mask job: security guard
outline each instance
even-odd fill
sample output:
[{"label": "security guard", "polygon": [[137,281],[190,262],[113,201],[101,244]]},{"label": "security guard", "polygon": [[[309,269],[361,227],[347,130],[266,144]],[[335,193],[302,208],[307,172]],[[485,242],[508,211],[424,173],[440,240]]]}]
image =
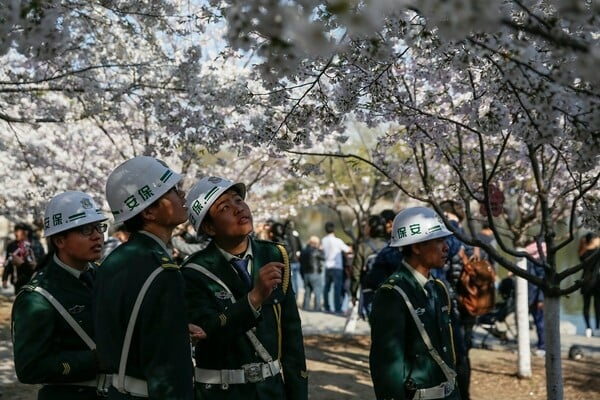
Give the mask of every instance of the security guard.
[{"label": "security guard", "polygon": [[253,239],[250,235],[253,230],[252,214],[245,200],[246,185],[215,177],[208,177],[200,180],[190,191],[187,202],[189,219],[196,230],[210,236],[212,240],[208,247],[190,256],[182,266],[186,287],[186,297],[190,322],[204,328],[207,338],[195,346],[195,385],[197,398],[209,400],[219,399],[242,400],[307,400],[307,376],[301,324],[293,291],[290,282],[290,263],[284,247],[275,243]]},{"label": "security guard", "polygon": [[175,187],[182,178],[162,162],[152,157],[140,156],[124,162],[111,173],[106,183],[106,196],[116,223],[123,223],[131,234],[127,242],[116,248],[99,266],[94,294],[94,323],[101,366],[112,375],[112,384],[108,392],[110,399],[125,399],[140,397],[160,400],[193,399],[193,372],[187,320],[184,306],[183,279],[167,248],[173,229],[187,219],[184,193]]},{"label": "security guard", "polygon": [[104,233],[108,226],[102,222],[107,219],[90,196],[79,191],[70,191],[55,196],[47,205],[44,219],[45,227],[44,234],[48,241],[49,253],[44,263],[45,267],[17,294],[12,311],[12,330],[15,367],[18,379],[23,383],[43,384],[38,394],[38,399],[75,400],[100,398],[105,380],[99,373],[98,361],[95,349],[91,302],[94,268],[91,262],[100,259]]},{"label": "security guard", "polygon": [[445,238],[452,234],[434,210],[424,207],[413,207],[402,210],[394,219],[390,246],[402,248],[403,261],[400,267],[376,292],[371,315],[371,336],[370,365],[372,378],[377,399],[460,399],[459,391],[455,383],[455,356],[452,329],[450,323],[450,303],[447,291],[443,283],[432,278],[430,274],[431,269],[443,268],[449,250]]}]

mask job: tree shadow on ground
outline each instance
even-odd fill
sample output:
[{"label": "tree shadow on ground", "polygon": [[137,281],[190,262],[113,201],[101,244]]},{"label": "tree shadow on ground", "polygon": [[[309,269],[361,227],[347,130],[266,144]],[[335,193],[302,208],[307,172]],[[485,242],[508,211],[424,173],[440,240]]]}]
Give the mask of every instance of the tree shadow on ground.
[{"label": "tree shadow on ground", "polygon": [[369,371],[368,352],[370,344],[370,338],[363,336],[317,335],[305,337],[305,347],[309,377],[309,398],[312,400],[353,399],[370,400],[375,398]]}]

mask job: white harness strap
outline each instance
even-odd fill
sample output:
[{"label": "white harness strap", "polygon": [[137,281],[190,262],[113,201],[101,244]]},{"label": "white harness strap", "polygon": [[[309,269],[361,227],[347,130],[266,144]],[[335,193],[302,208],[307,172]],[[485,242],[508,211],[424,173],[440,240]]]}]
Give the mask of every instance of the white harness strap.
[{"label": "white harness strap", "polygon": [[[448,382],[446,382],[449,392],[445,394],[449,394],[454,388],[454,384],[457,373],[449,367],[443,360],[432,344],[429,336],[425,330],[422,322],[419,318],[413,306],[405,292],[398,286],[394,285],[393,287],[403,298],[406,304],[418,330],[432,358],[436,361],[442,370]],[[426,397],[426,391],[433,390],[440,391],[439,387],[434,388],[418,389],[414,399],[418,399],[437,398],[435,397]],[[441,388],[442,392],[444,392],[444,388]],[[443,384],[439,386],[445,385]],[[421,395],[421,397],[417,396]]]},{"label": "white harness strap", "polygon": [[[133,333],[136,321],[145,295],[153,281],[159,273],[163,271],[163,267],[162,266],[155,269],[148,277],[142,286],[134,304],[127,327],[121,354],[118,374],[116,380],[113,378],[113,384],[120,393],[128,393],[126,382],[126,380],[138,380],[134,378],[125,376],[127,361]],[[144,394],[142,388],[138,388],[136,392],[143,392],[138,394],[147,397],[147,387]]]},{"label": "white harness strap", "polygon": [[[47,299],[47,300],[59,313],[69,325],[80,337],[92,351],[96,349],[96,344],[84,330],[75,320],[59,301],[48,291],[41,287],[35,287],[34,291],[40,294]],[[97,375],[95,380],[92,380],[83,382],[61,383],[61,385],[69,385],[82,386],[95,387],[99,393],[106,393],[108,385],[109,376],[104,374]]]},{"label": "white harness strap", "polygon": [[[182,267],[188,267],[193,269],[203,274],[211,279],[217,283],[221,286],[228,292],[233,303],[237,302],[236,301],[231,291],[223,281],[218,277],[204,267],[193,263],[189,263]],[[246,334],[257,352],[265,362],[269,363],[269,362],[273,361],[273,358],[261,343],[252,330],[248,330]]]},{"label": "white harness strap", "polygon": [[91,338],[75,320],[70,314],[64,307],[53,295],[43,288],[39,287],[35,287],[34,291],[40,294],[47,299],[50,304],[55,308],[64,319],[71,327],[75,331],[91,350],[96,350],[96,344]]}]

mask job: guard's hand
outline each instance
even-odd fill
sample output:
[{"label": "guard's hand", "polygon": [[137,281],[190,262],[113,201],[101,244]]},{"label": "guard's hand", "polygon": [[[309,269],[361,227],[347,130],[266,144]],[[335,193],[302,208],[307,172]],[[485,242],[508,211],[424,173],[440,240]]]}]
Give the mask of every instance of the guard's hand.
[{"label": "guard's hand", "polygon": [[194,324],[189,323],[188,327],[190,338],[193,344],[195,344],[200,340],[206,339],[208,337],[207,336],[204,330],[200,327]]},{"label": "guard's hand", "polygon": [[262,304],[270,295],[276,287],[283,282],[284,264],[277,262],[271,262],[259,269],[259,276],[252,291],[249,294],[249,299],[255,309],[259,308]]}]

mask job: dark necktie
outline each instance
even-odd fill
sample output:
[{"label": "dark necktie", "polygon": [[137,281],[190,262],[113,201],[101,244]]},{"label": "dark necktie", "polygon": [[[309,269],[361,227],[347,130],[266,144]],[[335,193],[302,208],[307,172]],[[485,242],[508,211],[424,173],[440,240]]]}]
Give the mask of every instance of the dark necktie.
[{"label": "dark necktie", "polygon": [[428,302],[429,307],[432,311],[436,312],[435,303],[435,292],[434,288],[435,282],[432,280],[428,280],[424,287],[427,292]]},{"label": "dark necktie", "polygon": [[248,272],[248,262],[249,262],[248,258],[238,259],[240,258],[233,258],[230,262],[236,270],[240,278],[243,282],[247,290],[251,290],[252,284],[250,276]]},{"label": "dark necktie", "polygon": [[88,288],[91,289],[93,288],[93,282],[92,273],[90,269],[88,269],[80,274],[79,278],[82,283]]}]

